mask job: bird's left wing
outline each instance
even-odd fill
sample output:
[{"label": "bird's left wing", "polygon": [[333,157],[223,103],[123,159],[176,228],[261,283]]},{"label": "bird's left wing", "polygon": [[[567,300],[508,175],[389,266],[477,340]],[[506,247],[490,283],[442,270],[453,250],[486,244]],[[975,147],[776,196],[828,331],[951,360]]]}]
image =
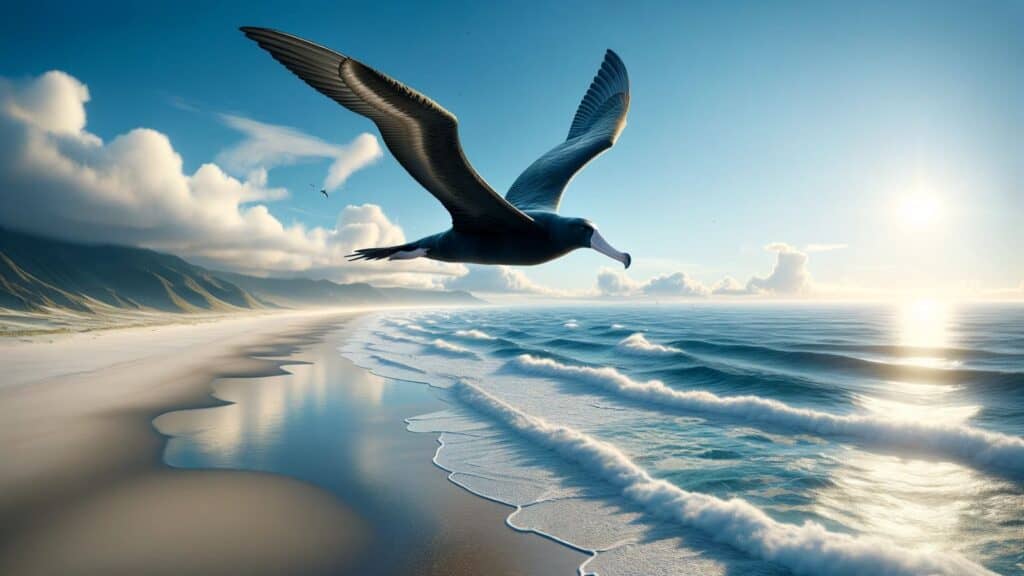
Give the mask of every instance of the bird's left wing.
[{"label": "bird's left wing", "polygon": [[527,168],[514,183],[506,195],[507,200],[521,210],[546,210],[557,211],[564,190],[576,173],[595,157],[613,146],[625,126],[630,100],[629,81],[625,65],[615,52],[608,50],[598,72],[578,108],[566,140],[543,155]]},{"label": "bird's left wing", "polygon": [[460,144],[456,117],[428,97],[353,59],[319,45],[285,33],[263,28],[243,27],[242,31],[307,84],[349,109],[372,120],[378,127],[386,146],[408,173],[441,202],[451,215],[454,228],[462,230],[539,230],[536,222],[496,193],[476,172],[465,157]]}]

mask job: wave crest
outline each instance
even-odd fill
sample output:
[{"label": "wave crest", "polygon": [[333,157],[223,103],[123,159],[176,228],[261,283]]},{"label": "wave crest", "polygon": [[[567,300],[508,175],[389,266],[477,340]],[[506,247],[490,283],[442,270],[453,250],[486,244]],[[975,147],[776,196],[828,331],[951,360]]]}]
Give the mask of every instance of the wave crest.
[{"label": "wave crest", "polygon": [[443,355],[458,357],[477,358],[476,354],[470,350],[439,338],[437,338],[425,345],[434,351]]},{"label": "wave crest", "polygon": [[657,379],[639,383],[611,367],[596,368],[563,364],[552,360],[522,354],[511,361],[520,370],[546,377],[567,377],[582,381],[631,399],[689,411],[719,414],[763,424],[782,427],[816,435],[858,438],[871,445],[893,448],[916,450],[1024,478],[1024,439],[958,424],[934,423],[906,420],[893,420],[867,415],[840,415],[789,406],[785,403],[752,395],[722,397],[707,391],[677,391]]},{"label": "wave crest", "polygon": [[453,334],[459,337],[490,341],[497,340],[497,338],[483,331],[476,329],[471,329],[469,330],[458,330]]},{"label": "wave crest", "polygon": [[648,341],[642,333],[637,332],[620,341],[617,345],[617,349],[623,352],[637,355],[656,356],[669,356],[682,353],[682,350],[669,346],[665,346]]},{"label": "wave crest", "polygon": [[895,575],[948,574],[967,575],[992,573],[959,555],[902,549],[882,539],[830,532],[820,524],[810,521],[797,525],[775,521],[760,509],[741,499],[723,500],[713,496],[687,491],[666,481],[653,478],[614,446],[569,427],[553,424],[524,412],[465,381],[460,380],[452,387],[461,400],[528,439],[565,457],[618,488],[624,496],[639,504],[653,514],[705,532],[717,540],[761,559],[782,565],[797,574],[886,574]]}]

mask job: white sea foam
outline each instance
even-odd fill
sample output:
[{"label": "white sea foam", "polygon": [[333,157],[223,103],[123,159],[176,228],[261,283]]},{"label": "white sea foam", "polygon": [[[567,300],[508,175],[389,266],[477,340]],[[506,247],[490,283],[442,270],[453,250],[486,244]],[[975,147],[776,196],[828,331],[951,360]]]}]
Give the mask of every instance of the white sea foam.
[{"label": "white sea foam", "polygon": [[563,326],[564,327],[568,329],[575,329],[579,328],[579,323],[574,319],[570,319],[564,323]]},{"label": "white sea foam", "polygon": [[472,329],[468,330],[458,330],[453,334],[456,336],[481,340],[496,340],[497,338],[477,329]]},{"label": "white sea foam", "polygon": [[890,419],[871,415],[838,415],[807,409],[793,407],[779,401],[751,395],[737,396],[721,396],[705,391],[677,391],[657,379],[639,383],[611,367],[596,368],[563,364],[553,360],[523,354],[511,361],[514,366],[529,373],[554,378],[568,377],[594,385],[627,398],[695,412],[720,414],[753,422],[782,427],[816,435],[858,438],[870,445],[919,451],[950,458],[978,467],[1007,473],[1015,477],[1024,478],[1024,439],[1017,437],[983,430],[962,424]]},{"label": "white sea foam", "polygon": [[808,521],[801,525],[778,522],[756,507],[741,499],[724,500],[708,495],[684,490],[666,481],[655,479],[614,446],[569,427],[553,424],[524,412],[465,381],[458,381],[453,387],[461,400],[528,439],[579,465],[587,471],[621,490],[622,495],[642,506],[655,516],[703,531],[716,540],[758,558],[784,566],[796,574],[860,575],[865,574],[912,575],[936,574],[963,575],[992,574],[986,569],[958,555],[903,549],[881,539],[830,532],[818,523]]},{"label": "white sea foam", "polygon": [[451,343],[439,338],[437,338],[430,342],[427,346],[440,353],[450,355],[469,357],[476,357],[475,353],[468,349],[458,345]]},{"label": "white sea foam", "polygon": [[643,334],[638,332],[631,335],[621,341],[617,345],[617,349],[623,352],[636,355],[659,356],[669,356],[678,354],[682,352],[680,349],[653,343],[647,340]]},{"label": "white sea foam", "polygon": [[405,330],[423,333],[428,333],[430,331],[417,324],[413,323],[408,323],[402,326]]}]

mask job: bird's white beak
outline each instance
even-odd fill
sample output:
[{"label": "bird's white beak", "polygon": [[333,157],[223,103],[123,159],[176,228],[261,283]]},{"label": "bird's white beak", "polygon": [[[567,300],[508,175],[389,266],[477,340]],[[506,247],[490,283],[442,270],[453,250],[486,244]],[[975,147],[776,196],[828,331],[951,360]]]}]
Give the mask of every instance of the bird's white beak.
[{"label": "bird's white beak", "polygon": [[627,270],[631,264],[631,256],[627,253],[618,251],[614,248],[603,238],[599,232],[595,229],[591,238],[591,248],[613,259],[621,262]]}]

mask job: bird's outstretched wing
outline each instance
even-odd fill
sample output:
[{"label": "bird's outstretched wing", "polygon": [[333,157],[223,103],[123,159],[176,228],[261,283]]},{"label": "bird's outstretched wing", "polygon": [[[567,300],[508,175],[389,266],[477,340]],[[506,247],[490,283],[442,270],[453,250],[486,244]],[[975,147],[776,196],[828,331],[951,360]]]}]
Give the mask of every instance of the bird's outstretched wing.
[{"label": "bird's outstretched wing", "polygon": [[521,210],[558,210],[562,194],[574,175],[596,156],[613,146],[625,125],[630,101],[629,82],[625,64],[612,50],[608,50],[598,72],[578,108],[566,140],[543,155],[527,168],[514,183],[506,195],[507,200]]},{"label": "bird's outstretched wing", "polygon": [[456,117],[426,96],[355,60],[319,45],[285,33],[263,28],[243,27],[242,31],[292,72],[312,87],[349,109],[372,120],[378,127],[386,146],[408,173],[441,202],[451,215],[454,228],[462,230],[521,229],[537,230],[538,224],[495,192],[474,170],[464,155],[460,144]]}]

